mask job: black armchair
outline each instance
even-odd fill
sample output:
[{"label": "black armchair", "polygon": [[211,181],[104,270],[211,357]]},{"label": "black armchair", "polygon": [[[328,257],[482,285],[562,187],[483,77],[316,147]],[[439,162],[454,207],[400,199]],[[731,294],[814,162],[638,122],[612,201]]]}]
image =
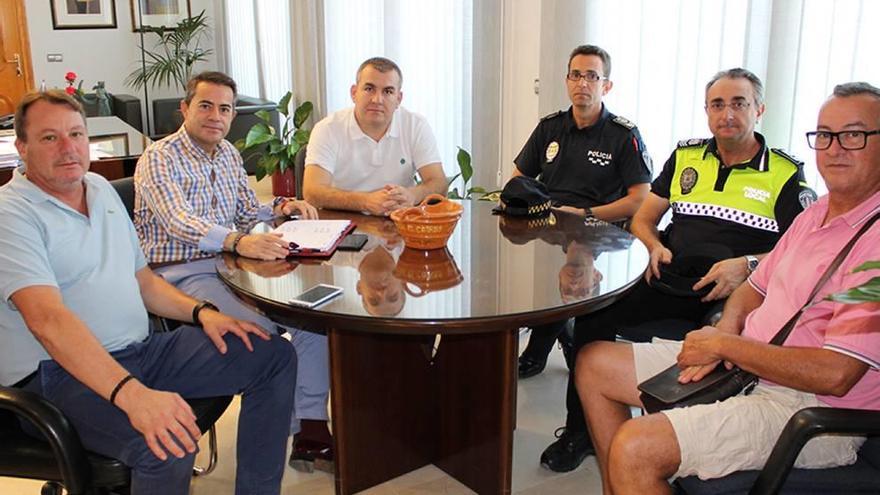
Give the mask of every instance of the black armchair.
[{"label": "black armchair", "polygon": [[[245,138],[253,125],[262,121],[255,113],[261,110],[265,110],[271,114],[271,125],[277,129],[279,128],[279,114],[277,110],[277,103],[271,101],[253,97],[243,96],[239,96],[236,108],[236,116],[232,122],[229,132],[226,139],[232,143],[241,138]],[[255,174],[258,156],[254,156],[244,162],[245,169],[249,175]]]},{"label": "black armchair", "polygon": [[[714,480],[702,481],[695,477],[682,478],[676,481],[677,493],[691,495],[738,495],[742,494],[759,495],[782,494],[837,494],[880,493],[880,412],[874,411],[820,407],[803,409],[792,416],[778,439],[762,471],[742,471]],[[825,434],[856,434],[869,436],[860,450],[856,463],[843,467],[824,469],[793,469],[794,462],[806,442],[813,437]]]},{"label": "black armchair", "polygon": [[[11,387],[0,387],[0,476],[47,480],[42,490],[43,495],[60,494],[63,487],[71,495],[97,493],[127,487],[130,482],[130,469],[120,461],[89,452],[84,449],[76,432],[59,409],[35,393]],[[231,401],[231,397],[188,399],[197,417],[197,424],[202,432],[208,431],[222,414]],[[45,439],[38,439],[25,434],[19,423],[19,418],[31,422],[43,435]]]}]

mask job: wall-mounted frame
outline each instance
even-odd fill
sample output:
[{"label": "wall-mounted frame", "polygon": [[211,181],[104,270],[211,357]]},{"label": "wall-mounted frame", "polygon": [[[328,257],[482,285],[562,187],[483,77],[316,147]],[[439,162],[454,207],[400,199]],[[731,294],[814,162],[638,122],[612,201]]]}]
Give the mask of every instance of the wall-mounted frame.
[{"label": "wall-mounted frame", "polygon": [[50,0],[53,26],[54,30],[73,29],[113,29],[117,27],[115,0]]},{"label": "wall-mounted frame", "polygon": [[190,0],[130,0],[133,31],[137,32],[141,30],[141,25],[153,27],[165,26],[172,29],[183,19],[190,17],[191,13]]}]

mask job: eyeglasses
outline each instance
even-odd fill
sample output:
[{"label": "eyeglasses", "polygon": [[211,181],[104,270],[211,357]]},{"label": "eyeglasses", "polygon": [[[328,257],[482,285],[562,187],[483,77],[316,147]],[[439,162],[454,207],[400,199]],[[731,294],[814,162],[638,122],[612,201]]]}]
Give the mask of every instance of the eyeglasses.
[{"label": "eyeglasses", "polygon": [[593,71],[589,71],[582,73],[579,71],[574,70],[567,73],[566,78],[570,81],[574,82],[578,82],[582,79],[588,82],[596,82],[602,80],[607,80],[607,77],[600,76],[599,74]]},{"label": "eyeglasses", "polygon": [[721,101],[712,101],[705,107],[713,113],[719,113],[723,111],[729,107],[733,112],[740,113],[746,111],[750,106],[750,102],[744,101],[735,101],[728,103]]},{"label": "eyeglasses", "polygon": [[880,130],[866,131],[854,130],[838,132],[820,131],[807,132],[806,135],[809,147],[816,150],[825,150],[829,148],[836,137],[840,147],[846,150],[859,150],[866,147],[868,136],[880,134]]}]

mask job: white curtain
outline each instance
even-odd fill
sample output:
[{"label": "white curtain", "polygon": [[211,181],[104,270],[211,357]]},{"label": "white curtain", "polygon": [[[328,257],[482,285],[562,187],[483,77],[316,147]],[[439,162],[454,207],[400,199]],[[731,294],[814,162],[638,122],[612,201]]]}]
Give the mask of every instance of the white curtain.
[{"label": "white curtain", "polygon": [[277,102],[288,91],[292,89],[292,72],[291,19],[290,4],[288,0],[225,0],[225,8],[227,71],[237,82],[240,94],[268,99]]}]

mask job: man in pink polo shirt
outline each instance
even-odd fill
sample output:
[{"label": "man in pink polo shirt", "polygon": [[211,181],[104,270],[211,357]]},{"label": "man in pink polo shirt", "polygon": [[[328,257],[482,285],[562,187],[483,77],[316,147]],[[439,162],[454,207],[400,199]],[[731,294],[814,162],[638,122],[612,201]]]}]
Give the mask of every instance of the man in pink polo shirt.
[{"label": "man in pink polo shirt", "polygon": [[[828,406],[880,410],[880,303],[849,305],[822,300],[825,296],[867,282],[874,273],[851,271],[866,261],[880,259],[880,223],[869,228],[815,299],[819,302],[805,310],[783,347],[766,343],[805,302],[826,267],[866,221],[880,209],[880,89],[863,82],[838,85],[819,111],[817,130],[806,134],[810,146],[816,150],[816,163],[830,193],[801,214],[754,273],[728,298],[721,322],[689,333],[684,342],[658,342],[647,344],[597,342],[582,349],[578,357],[576,382],[600,465],[605,493],[670,493],[668,478],[695,475],[703,479],[717,478],[738,470],[761,469],[788,418],[803,407]],[[641,406],[636,385],[677,362],[681,369],[680,382],[702,379],[721,360],[760,376],[759,384],[750,395],[741,395],[719,403],[670,410],[631,419],[629,405]],[[831,467],[853,463],[864,437],[824,436],[809,441],[794,466],[808,468]]]}]

